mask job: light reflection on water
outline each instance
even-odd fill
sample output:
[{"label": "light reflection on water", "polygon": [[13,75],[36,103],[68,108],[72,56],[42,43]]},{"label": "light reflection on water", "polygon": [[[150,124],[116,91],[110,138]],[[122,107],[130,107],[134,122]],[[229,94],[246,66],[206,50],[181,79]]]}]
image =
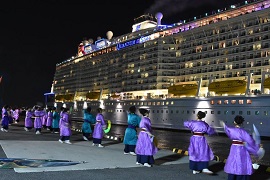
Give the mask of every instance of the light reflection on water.
[{"label": "light reflection on water", "polygon": [[[158,141],[158,148],[161,149],[173,150],[175,148],[180,149],[184,151],[188,150],[190,135],[191,137],[191,133],[187,132],[180,131],[171,131],[167,130],[153,129],[153,133],[156,137]],[[220,134],[218,135],[210,136],[206,136],[208,142],[214,154],[215,155],[219,156],[221,160],[222,160],[226,159],[229,153],[231,144],[231,140],[224,134]],[[125,125],[116,125],[112,124],[110,132],[107,134],[110,136],[114,136],[123,138],[125,131],[125,130],[127,126]],[[270,153],[268,153],[270,150],[270,145],[269,140],[262,140],[262,143],[266,152],[264,157],[257,163],[268,166],[270,165]],[[77,126],[81,126],[78,123]]]}]

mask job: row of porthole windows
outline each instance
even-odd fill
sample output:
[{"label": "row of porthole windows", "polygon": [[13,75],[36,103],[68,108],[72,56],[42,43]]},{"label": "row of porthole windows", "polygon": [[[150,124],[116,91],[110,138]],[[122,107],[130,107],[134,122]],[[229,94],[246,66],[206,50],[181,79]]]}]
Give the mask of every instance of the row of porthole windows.
[{"label": "row of porthole windows", "polygon": [[[136,107],[136,105],[140,106],[139,105],[143,106],[144,105],[173,105],[174,103],[174,101],[169,101],[163,102],[165,101],[159,102],[149,102],[146,101],[142,102],[135,102],[125,103],[121,103],[119,104],[124,106],[127,105],[132,105],[130,106],[135,105]],[[211,105],[218,104],[218,105],[225,104],[244,104],[244,100],[229,100],[231,101],[227,100],[220,100],[214,101],[216,100],[211,100],[210,103]],[[251,99],[247,99],[246,102],[246,104],[251,104],[252,102],[252,100]],[[114,105],[114,103],[105,103],[105,105]]]},{"label": "row of porthole windows", "polygon": [[[253,115],[254,112],[254,115],[260,115],[260,111],[253,111],[255,112],[250,111],[246,111],[246,113],[245,113],[242,111],[238,111],[238,114],[237,111],[233,111],[229,112],[228,110],[223,111],[225,112],[219,111],[217,111],[216,114],[220,115],[224,114],[225,115]],[[188,110],[187,111],[181,110],[183,111],[177,110],[175,110],[176,115],[177,114],[179,113],[180,114],[186,114],[184,113],[188,114],[193,113],[191,114],[196,114],[196,111],[192,111],[192,112]],[[150,110],[150,113],[164,113],[168,114],[169,112],[168,110]],[[113,113],[114,111],[119,112],[127,112],[124,110],[107,110],[107,112],[109,112]],[[268,116],[268,111],[263,111],[263,115]],[[215,114],[215,111],[212,111],[209,113],[214,114]],[[170,113],[173,114],[174,112],[175,111],[171,110]],[[204,112],[207,114],[207,111]]]}]

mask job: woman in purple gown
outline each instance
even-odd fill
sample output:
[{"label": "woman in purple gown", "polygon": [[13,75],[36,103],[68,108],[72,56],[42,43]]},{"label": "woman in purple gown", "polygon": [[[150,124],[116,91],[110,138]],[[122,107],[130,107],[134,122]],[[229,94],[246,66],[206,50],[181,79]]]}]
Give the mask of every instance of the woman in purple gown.
[{"label": "woman in purple gown", "polygon": [[52,108],[48,108],[48,111],[46,124],[47,130],[52,130],[52,128],[51,125],[52,127],[53,114]]},{"label": "woman in purple gown", "polygon": [[33,118],[33,111],[32,113],[31,108],[27,108],[26,114],[25,117],[25,128],[24,126],[25,131],[28,131],[32,129],[33,127],[32,116]]},{"label": "woman in purple gown", "polygon": [[230,152],[225,164],[224,171],[229,174],[228,175],[228,180],[249,180],[251,175],[253,172],[252,161],[249,153],[250,153],[256,156],[259,152],[260,146],[259,144],[256,144],[255,140],[242,128],[241,127],[244,121],[243,117],[239,115],[238,115],[234,118],[234,122],[235,126],[234,127],[230,127],[223,123],[225,132],[227,135],[232,141],[232,146],[231,144]]},{"label": "woman in purple gown", "polygon": [[6,132],[8,132],[9,126],[9,116],[8,112],[10,108],[10,106],[6,105],[2,108],[2,117],[1,124],[2,128],[1,126],[1,131]]},{"label": "woman in purple gown", "polygon": [[42,124],[42,118],[45,114],[44,109],[43,111],[42,107],[38,106],[35,106],[35,108],[34,115],[33,115],[35,119],[34,122],[34,126],[36,134],[41,134]]},{"label": "woman in purple gown", "polygon": [[60,143],[73,144],[70,141],[70,137],[72,133],[71,130],[71,121],[69,117],[69,110],[68,108],[64,108],[61,115],[61,121],[59,125],[60,129],[60,137],[59,141]]},{"label": "woman in purple gown", "polygon": [[103,109],[99,108],[97,110],[96,120],[96,124],[95,124],[92,137],[93,137],[93,144],[92,144],[93,146],[98,145],[98,147],[104,147],[101,144],[103,136],[103,129],[106,129],[106,124],[104,118],[102,114],[102,110]]},{"label": "woman in purple gown", "polygon": [[147,167],[151,167],[154,163],[154,159],[153,155],[155,155],[156,154],[158,150],[154,143],[153,138],[154,140],[154,136],[152,133],[151,121],[149,117],[149,111],[145,109],[139,109],[140,112],[143,116],[143,118],[141,119],[139,127],[140,127],[141,131],[140,131],[136,145],[136,147],[135,151],[137,155],[137,160],[136,164],[141,164]]},{"label": "woman in purple gown", "polygon": [[212,135],[216,133],[214,129],[215,128],[210,127],[206,122],[202,120],[206,115],[204,112],[200,111],[197,114],[197,120],[192,120],[186,121],[184,122],[184,126],[192,131],[193,134],[190,139],[190,144],[188,149],[189,159],[189,166],[192,171],[193,169],[193,174],[197,174],[201,172],[208,174],[213,174],[213,172],[208,169],[210,159],[211,160],[213,160],[214,156],[214,155],[211,149],[208,144],[206,139],[204,136],[205,134]]}]

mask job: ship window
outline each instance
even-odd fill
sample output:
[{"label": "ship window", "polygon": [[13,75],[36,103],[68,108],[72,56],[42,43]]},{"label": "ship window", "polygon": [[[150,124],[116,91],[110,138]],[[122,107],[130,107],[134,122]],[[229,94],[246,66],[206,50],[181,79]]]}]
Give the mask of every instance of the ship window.
[{"label": "ship window", "polygon": [[214,111],[211,111],[211,114],[214,114]]},{"label": "ship window", "polygon": [[268,111],[264,111],[264,115],[268,116],[266,115],[268,115]]},{"label": "ship window", "polygon": [[160,105],[160,102],[157,102],[157,105]]},{"label": "ship window", "polygon": [[236,102],[236,100],[231,100],[231,104],[235,104]]},{"label": "ship window", "polygon": [[148,102],[148,105],[151,105],[151,102]]},{"label": "ship window", "polygon": [[187,114],[189,114],[189,110],[187,110]]},{"label": "ship window", "polygon": [[251,115],[251,112],[249,111],[247,111],[247,115]]},{"label": "ship window", "polygon": [[217,104],[221,104],[221,100],[219,100],[218,99]]},{"label": "ship window", "polygon": [[255,111],[255,115],[259,115],[259,111]]},{"label": "ship window", "polygon": [[179,113],[178,109],[177,111],[176,109],[176,113]]},{"label": "ship window", "polygon": [[228,111],[224,111],[225,116],[227,113],[228,115]]},{"label": "ship window", "polygon": [[242,115],[244,113],[241,111],[239,111],[239,115]]},{"label": "ship window", "polygon": [[182,114],[184,114],[184,110],[183,109]]},{"label": "ship window", "polygon": [[168,113],[168,110],[166,110],[166,113]]},{"label": "ship window", "polygon": [[169,105],[169,102],[166,102],[166,105]]},{"label": "ship window", "polygon": [[251,104],[252,102],[252,100],[248,99],[247,102],[247,104]]},{"label": "ship window", "polygon": [[244,104],[244,101],[243,100],[239,100],[239,104]]},{"label": "ship window", "polygon": [[235,111],[232,111],[232,115],[235,115]]},{"label": "ship window", "polygon": [[219,112],[218,110],[217,114],[221,114],[220,110]]},{"label": "ship window", "polygon": [[193,111],[193,114],[195,114],[195,111]]},{"label": "ship window", "polygon": [[159,113],[159,110],[157,110],[157,113]]},{"label": "ship window", "polygon": [[228,104],[228,100],[224,100],[224,104]]},{"label": "ship window", "polygon": [[164,105],[164,102],[162,102],[161,105]]},{"label": "ship window", "polygon": [[173,114],[173,110],[171,110],[171,114]]},{"label": "ship window", "polygon": [[212,105],[214,105],[214,100],[211,100],[210,103]]},{"label": "ship window", "polygon": [[171,105],[175,104],[174,103],[174,101],[171,101]]},{"label": "ship window", "polygon": [[161,113],[163,113],[163,110],[161,110]]}]

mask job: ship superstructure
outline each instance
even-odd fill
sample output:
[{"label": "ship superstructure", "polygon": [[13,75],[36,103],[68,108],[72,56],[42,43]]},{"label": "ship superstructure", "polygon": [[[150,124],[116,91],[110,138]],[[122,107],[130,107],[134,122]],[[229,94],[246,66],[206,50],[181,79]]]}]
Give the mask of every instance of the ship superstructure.
[{"label": "ship superstructure", "polygon": [[[116,106],[117,102],[123,101],[126,109],[130,105],[144,106],[151,109],[152,103],[146,104],[139,102],[143,100],[156,101],[173,99],[175,111],[179,105],[175,100],[192,97],[197,98],[204,97],[208,98],[218,96],[234,95],[235,97],[242,96],[264,95],[268,98],[269,90],[269,83],[264,86],[264,82],[268,82],[270,54],[269,38],[270,20],[270,0],[263,1],[246,1],[241,4],[230,6],[199,17],[194,17],[190,20],[186,20],[167,26],[161,24],[162,14],[158,12],[155,17],[157,21],[156,23],[150,15],[144,15],[135,21],[131,32],[118,37],[97,40],[93,46],[85,52],[81,51],[76,56],[56,65],[56,70],[52,87],[52,91],[56,94],[56,101],[73,103],[74,107],[79,102],[89,102],[98,99],[92,95],[100,92],[99,100],[105,100],[107,104]],[[170,124],[168,128],[175,128],[175,122],[161,122],[168,118],[164,114],[164,119],[157,123],[159,128],[164,124]],[[172,93],[184,87],[186,92],[190,86],[193,93]],[[211,83],[221,81],[212,87],[210,92],[208,88]],[[80,48],[90,47],[89,42],[80,46]],[[110,107],[107,112],[119,111]],[[227,86],[232,86],[234,94],[232,94]],[[232,116],[240,113],[234,112]],[[212,123],[217,126],[218,122]],[[225,90],[220,90],[221,86]],[[167,113],[171,113],[169,108]],[[195,86],[198,90],[194,91]]]}]

